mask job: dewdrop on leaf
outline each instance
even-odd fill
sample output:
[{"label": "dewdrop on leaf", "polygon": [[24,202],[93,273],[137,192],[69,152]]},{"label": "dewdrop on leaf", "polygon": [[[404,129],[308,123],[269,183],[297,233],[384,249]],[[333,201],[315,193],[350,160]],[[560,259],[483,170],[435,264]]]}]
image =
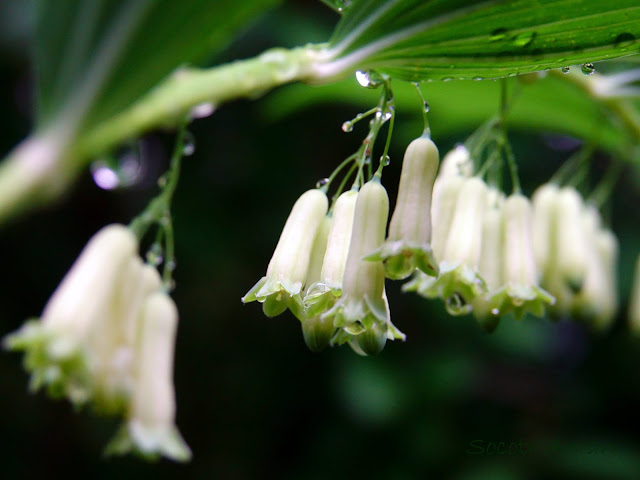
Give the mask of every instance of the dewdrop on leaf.
[{"label": "dewdrop on leaf", "polygon": [[405,279],[417,268],[426,273],[435,276],[438,269],[431,248],[431,207],[432,191],[439,161],[438,149],[430,138],[424,136],[412,141],[408,147],[404,156],[396,206],[390,222],[388,237],[382,247],[366,259],[383,261],[387,277],[394,279]]},{"label": "dewdrop on leaf", "polygon": [[263,312],[270,317],[281,314],[289,305],[291,297],[301,292],[307,276],[313,242],[319,227],[327,212],[328,202],[326,195],[320,190],[314,189],[306,192],[296,201],[288,218],[268,267],[266,275],[256,283],[242,299],[244,304],[256,300],[263,303]]}]

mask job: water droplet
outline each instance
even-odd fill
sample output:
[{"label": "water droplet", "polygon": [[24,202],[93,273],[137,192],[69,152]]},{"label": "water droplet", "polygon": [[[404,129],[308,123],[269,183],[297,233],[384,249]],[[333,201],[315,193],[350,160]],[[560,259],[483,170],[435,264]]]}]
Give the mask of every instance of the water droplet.
[{"label": "water droplet", "polygon": [[581,70],[584,75],[591,75],[596,72],[595,71],[595,66],[591,63],[586,63],[581,65]]},{"label": "water droplet", "polygon": [[515,36],[512,41],[513,45],[517,47],[526,47],[532,44],[536,36],[535,32],[524,32]]},{"label": "water droplet", "polygon": [[452,77],[444,77],[440,80],[443,82],[448,82],[454,80],[454,78]]},{"label": "water droplet", "polygon": [[490,42],[494,42],[502,40],[506,37],[507,33],[507,29],[505,28],[498,28],[491,32],[489,40]]},{"label": "water droplet", "polygon": [[183,146],[183,150],[182,152],[184,156],[192,156],[195,151],[195,139],[192,133],[187,130],[184,135]]},{"label": "water droplet", "polygon": [[475,81],[482,81],[483,79],[483,77],[477,76],[472,79]]},{"label": "water droplet", "polygon": [[381,76],[375,72],[371,71],[364,72],[360,70],[356,72],[356,78],[359,84],[364,87],[373,89],[377,88],[382,85],[383,81]]},{"label": "water droplet", "polygon": [[316,184],[316,188],[320,188],[325,185],[329,182],[329,178],[322,178],[324,179],[320,179]]},{"label": "water droplet", "polygon": [[429,103],[425,100],[423,104],[424,111],[427,113],[430,111],[430,107]]},{"label": "water droplet", "polygon": [[177,263],[174,258],[174,260],[171,260],[166,263],[165,268],[169,271],[173,272],[177,267]]},{"label": "water droplet", "polygon": [[94,161],[90,168],[93,179],[97,186],[105,190],[110,190],[121,187],[127,187],[133,185],[139,181],[143,173],[143,169],[141,161],[141,152],[139,144],[119,150],[115,155],[110,155],[101,159]]},{"label": "water droplet", "polygon": [[343,132],[349,132],[353,131],[353,123],[350,121],[346,121],[342,124],[342,128]]},{"label": "water droplet", "polygon": [[457,293],[455,293],[445,300],[445,307],[448,313],[454,316],[463,315],[471,312],[472,306],[468,305],[462,296]]},{"label": "water droplet", "polygon": [[94,181],[99,188],[106,190],[111,190],[117,188],[120,184],[117,172],[106,165],[104,161],[98,160],[91,165],[91,173]]},{"label": "water droplet", "polygon": [[494,308],[491,310],[491,314],[497,316],[501,313],[500,312],[498,308]]},{"label": "water droplet", "polygon": [[381,165],[386,166],[388,166],[390,163],[390,156],[388,155],[384,155],[384,157],[381,157],[380,160]]},{"label": "water droplet", "polygon": [[568,74],[570,71],[570,66],[565,66],[561,68],[561,72],[564,74]]},{"label": "water droplet", "polygon": [[360,85],[366,88],[369,88],[371,83],[368,73],[358,70],[355,75],[357,80]]},{"label": "water droplet", "polygon": [[207,117],[214,113],[216,106],[212,103],[205,102],[198,105],[192,108],[189,115],[193,119],[197,119]]},{"label": "water droplet", "polygon": [[163,175],[159,177],[157,182],[158,186],[162,188],[162,187],[166,186],[167,182],[167,176],[165,175]]},{"label": "water droplet", "polygon": [[614,43],[616,47],[619,47],[624,45],[629,44],[635,41],[635,36],[630,33],[626,32],[620,34],[615,38]]},{"label": "water droplet", "polygon": [[150,265],[157,266],[161,264],[163,260],[163,249],[160,243],[153,243],[149,249],[146,254],[146,260]]}]

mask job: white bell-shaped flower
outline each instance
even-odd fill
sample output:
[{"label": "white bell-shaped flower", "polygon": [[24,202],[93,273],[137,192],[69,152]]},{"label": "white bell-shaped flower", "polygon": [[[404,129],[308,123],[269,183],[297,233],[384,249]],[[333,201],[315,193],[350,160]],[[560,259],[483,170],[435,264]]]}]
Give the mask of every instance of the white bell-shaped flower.
[{"label": "white bell-shaped flower", "polygon": [[255,301],[263,302],[263,311],[269,317],[281,314],[289,306],[291,297],[301,292],[307,277],[312,246],[319,227],[326,215],[328,207],[328,201],[325,193],[318,189],[313,189],[304,193],[295,203],[285,225],[271,260],[268,266],[266,276],[260,279],[241,300],[245,303]]},{"label": "white bell-shaped flower", "polygon": [[380,260],[384,262],[387,277],[394,279],[405,279],[417,268],[426,273],[435,276],[438,268],[431,249],[431,210],[432,190],[439,162],[439,155],[437,147],[429,137],[423,136],[411,142],[404,155],[396,205],[390,223],[388,236],[382,247],[368,258],[372,260]]},{"label": "white bell-shaped flower", "polygon": [[[323,314],[322,318],[326,319],[333,318],[334,325],[342,330],[348,337],[338,335],[338,343],[342,343],[349,338],[368,332],[384,333],[385,339],[388,331],[387,310],[384,298],[385,271],[381,261],[364,260],[364,257],[380,247],[384,241],[389,207],[388,196],[378,177],[374,176],[372,180],[366,183],[359,192],[355,207],[354,222],[345,270],[341,297],[332,308]],[[361,346],[366,354],[373,355],[382,350],[384,344],[372,342],[363,342]]]},{"label": "white bell-shaped flower", "polygon": [[139,332],[135,355],[135,377],[130,407],[126,424],[109,446],[110,453],[122,453],[131,450],[152,458],[161,455],[177,461],[188,461],[191,456],[191,451],[182,438],[175,424],[175,396],[173,382],[173,369],[174,351],[178,314],[177,309],[172,299],[165,292],[156,292],[146,298],[140,313]]}]

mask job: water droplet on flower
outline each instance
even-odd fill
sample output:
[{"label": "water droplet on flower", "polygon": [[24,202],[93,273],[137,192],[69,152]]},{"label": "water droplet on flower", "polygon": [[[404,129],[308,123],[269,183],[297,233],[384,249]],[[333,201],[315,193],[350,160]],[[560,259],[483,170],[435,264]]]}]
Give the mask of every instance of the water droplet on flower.
[{"label": "water droplet on flower", "polygon": [[390,163],[390,156],[388,155],[383,155],[385,156],[380,158],[380,162],[382,166],[388,166]]},{"label": "water droplet on flower", "polygon": [[455,293],[445,300],[445,307],[447,311],[450,315],[456,316],[465,314],[470,313],[472,307],[466,303],[463,297],[457,293]]},{"label": "water droplet on flower", "polygon": [[350,121],[346,121],[342,124],[342,128],[343,132],[349,132],[353,131],[353,123]]},{"label": "water droplet on flower", "polygon": [[596,72],[595,71],[595,66],[591,63],[586,63],[581,65],[581,70],[584,75],[591,75]]},{"label": "water droplet on flower", "polygon": [[536,35],[535,32],[524,32],[515,36],[512,41],[513,45],[517,47],[526,47],[532,44]]},{"label": "water droplet on flower", "polygon": [[316,184],[316,188],[320,188],[325,185],[329,182],[329,178],[322,178],[324,179],[320,179]]},{"label": "water droplet on flower", "polygon": [[570,66],[565,66],[561,68],[561,72],[564,74],[568,74],[570,71]]},{"label": "water droplet on flower", "polygon": [[203,118],[207,117],[214,113],[216,106],[212,103],[205,102],[198,105],[192,108],[189,114],[192,119],[196,119]]},{"label": "water droplet on flower", "polygon": [[491,32],[489,40],[490,42],[494,42],[502,40],[506,37],[507,33],[507,29],[505,28],[498,28]]}]

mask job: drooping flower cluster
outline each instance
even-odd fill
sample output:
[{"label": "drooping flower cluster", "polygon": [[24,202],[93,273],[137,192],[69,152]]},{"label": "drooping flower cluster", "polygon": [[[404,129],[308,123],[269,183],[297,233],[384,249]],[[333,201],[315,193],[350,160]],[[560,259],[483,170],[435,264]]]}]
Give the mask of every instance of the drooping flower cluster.
[{"label": "drooping flower cluster", "polygon": [[[612,232],[603,228],[598,211],[585,203],[575,189],[544,185],[534,195],[533,202],[519,192],[507,195],[475,174],[470,152],[463,145],[446,154],[438,172],[439,157],[437,148],[426,135],[413,141],[405,153],[396,204],[386,238],[385,233],[389,207],[387,194],[377,174],[358,191],[354,189],[339,196],[327,215],[327,198],[318,189],[305,193],[292,210],[265,277],[243,298],[244,302],[255,300],[263,302],[266,315],[280,314],[288,307],[301,322],[305,340],[311,350],[318,351],[329,345],[349,343],[356,352],[369,355],[379,353],[388,339],[404,339],[404,335],[392,325],[384,286],[385,278],[398,279],[414,276],[403,288],[429,298],[441,298],[452,315],[473,314],[485,330],[494,331],[501,317],[512,314],[519,319],[527,313],[542,317],[548,309],[552,315],[570,315],[590,320],[593,325],[603,328],[609,324],[616,310],[615,284],[616,240]],[[269,306],[271,295],[278,304],[277,309]]]},{"label": "drooping flower cluster", "polygon": [[40,318],[27,322],[22,328],[6,337],[4,343],[7,348],[25,351],[24,365],[31,374],[31,390],[45,387],[51,396],[68,398],[75,406],[90,405],[101,413],[126,416],[125,425],[108,449],[120,453],[133,450],[150,457],[161,455],[177,460],[189,460],[191,453],[175,426],[175,400],[173,386],[173,352],[178,316],[174,302],[163,289],[161,278],[154,267],[144,264],[137,253],[138,242],[129,229],[121,225],[108,225],[92,237],[48,302]]},{"label": "drooping flower cluster", "polygon": [[573,187],[562,187],[549,183],[539,187],[533,196],[535,237],[534,246],[537,267],[541,274],[541,285],[558,299],[549,312],[555,317],[570,316],[581,319],[597,330],[607,329],[615,317],[617,306],[616,270],[618,246],[617,239],[610,229],[603,227],[601,217],[595,206],[586,204],[579,193]]},{"label": "drooping flower cluster", "polygon": [[[388,238],[386,232],[389,209],[388,195],[377,174],[359,190],[355,189],[341,194],[327,216],[327,198],[319,189],[304,193],[293,207],[268,268],[267,273],[242,299],[244,303],[256,300],[263,303],[263,308],[268,317],[281,313],[288,307],[301,322],[305,341],[311,350],[318,351],[332,345],[347,343],[359,354],[375,355],[384,348],[386,341],[406,338],[391,322],[388,302],[385,290],[385,275],[391,278],[406,278],[418,268],[431,273],[437,270],[431,251],[431,190],[439,162],[437,149],[429,138],[422,137],[412,142],[405,154],[397,204],[392,217]],[[279,304],[278,308],[269,308],[270,294]],[[294,285],[288,289],[281,285]]]}]

